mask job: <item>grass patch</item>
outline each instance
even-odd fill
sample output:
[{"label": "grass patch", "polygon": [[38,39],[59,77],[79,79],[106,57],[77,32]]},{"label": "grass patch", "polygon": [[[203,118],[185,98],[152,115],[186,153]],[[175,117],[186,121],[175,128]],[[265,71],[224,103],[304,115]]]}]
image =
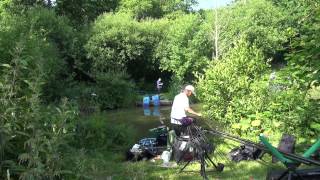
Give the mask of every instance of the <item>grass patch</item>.
[{"label": "grass patch", "polygon": [[[118,180],[137,179],[141,180],[146,179],[146,180],[153,179],[161,179],[165,180],[169,179],[180,180],[192,180],[203,179],[200,174],[200,164],[196,161],[191,163],[183,172],[179,173],[179,170],[183,167],[184,163],[179,164],[177,167],[171,168],[166,168],[160,167],[162,160],[157,160],[154,162],[149,161],[129,162],[124,161],[124,153],[120,152],[114,153],[106,152],[103,156],[101,152],[99,153],[92,153],[88,158],[99,160],[99,171],[91,171],[90,176],[94,179],[100,180],[109,178]],[[269,170],[283,168],[283,166],[279,163],[275,164],[271,164],[271,156],[266,154],[264,156],[263,161],[242,161],[238,163],[233,162],[228,159],[228,152],[237,145],[233,142],[226,142],[221,144],[216,148],[215,153],[211,154],[210,156],[215,163],[219,162],[225,164],[225,168],[223,172],[216,172],[213,166],[211,164],[207,169],[207,174],[209,179],[238,180],[244,179],[245,180],[252,178],[256,180],[265,179]]]}]

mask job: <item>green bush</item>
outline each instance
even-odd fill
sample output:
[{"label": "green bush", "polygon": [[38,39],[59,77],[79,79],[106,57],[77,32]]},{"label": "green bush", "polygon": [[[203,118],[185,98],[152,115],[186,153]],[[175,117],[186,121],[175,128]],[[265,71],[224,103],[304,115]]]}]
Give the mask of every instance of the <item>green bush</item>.
[{"label": "green bush", "polygon": [[200,99],[204,102],[204,109],[208,117],[213,121],[217,121],[223,124],[232,132],[251,137],[256,137],[259,133],[263,132],[267,134],[272,134],[276,128],[279,132],[292,134],[298,137],[312,137],[320,132],[316,129],[319,117],[317,112],[319,111],[318,103],[316,99],[311,98],[315,96],[308,96],[305,89],[301,88],[301,84],[291,72],[294,72],[290,66],[274,72],[274,77],[270,78],[270,71],[261,51],[255,47],[249,46],[243,38],[221,60],[214,61],[209,67],[204,75],[200,78],[198,86]]},{"label": "green bush", "polygon": [[[212,61],[208,68],[207,68],[204,76],[200,77],[198,85],[199,98],[204,102],[204,108],[207,113],[207,116],[214,121],[217,121],[228,126],[233,125],[235,129],[241,128],[239,132],[248,132],[250,125],[256,119],[252,119],[250,116],[259,112],[260,105],[263,105],[264,97],[259,95],[260,88],[266,87],[263,83],[256,90],[254,83],[261,79],[261,74],[267,71],[267,65],[260,50],[254,46],[250,47],[244,38],[241,38],[235,45],[235,47],[228,52],[221,60]],[[236,124],[240,124],[237,127]]]},{"label": "green bush", "polygon": [[32,8],[23,14],[12,14],[8,13],[7,15],[2,17],[3,19],[0,23],[0,44],[2,48],[0,50],[0,63],[3,64],[13,65],[14,57],[20,52],[19,56],[23,56],[24,61],[17,61],[17,63],[25,63],[26,67],[36,71],[25,71],[26,81],[33,73],[42,78],[41,92],[42,99],[48,102],[60,98],[59,93],[63,88],[64,83],[59,83],[59,80],[63,82],[69,75],[67,71],[67,65],[65,59],[70,49],[69,37],[72,33],[72,29],[68,25],[68,21],[64,18],[56,16],[53,11],[41,8]]},{"label": "green bush", "polygon": [[102,110],[106,110],[126,107],[130,106],[134,104],[137,96],[135,85],[128,77],[127,73],[116,72],[102,73],[96,77],[96,82],[88,83],[90,82],[77,82],[70,80],[61,83],[65,83],[64,85],[58,84],[57,87],[65,86],[65,89],[58,89],[59,92],[57,92],[60,97],[66,97],[71,100],[78,103],[79,110],[82,115],[88,115],[94,112],[98,112]]},{"label": "green bush", "polygon": [[160,64],[154,58],[154,52],[163,34],[162,33],[167,21],[162,21],[148,20],[139,22],[127,14],[112,14],[104,14],[99,17],[93,25],[90,37],[85,47],[88,53],[87,54],[91,61],[92,66],[91,71],[94,74],[117,70],[122,71],[126,71],[131,77],[137,81],[142,78],[149,79],[156,79],[159,72],[158,68]]},{"label": "green bush", "polygon": [[290,33],[291,28],[288,28],[287,15],[285,11],[278,7],[270,1],[266,0],[249,0],[247,1],[238,1],[230,6],[222,9],[218,13],[218,22],[219,40],[218,38],[219,45],[219,49],[220,55],[227,53],[234,43],[238,41],[239,37],[246,36],[249,43],[255,43],[256,46],[263,51],[265,57],[273,57],[278,51],[282,49],[282,45],[286,42],[288,37]]},{"label": "green bush", "polygon": [[[42,79],[38,74],[28,74],[29,76],[25,77],[26,73],[18,70],[33,71],[38,72],[38,68],[30,70],[26,64],[21,63],[17,63],[13,66],[5,66],[1,71],[6,73],[2,77],[0,82],[1,86],[0,91],[1,96],[0,103],[2,118],[0,126],[1,145],[0,150],[3,156],[1,156],[0,175],[1,178],[10,177],[16,179],[52,179],[66,175],[68,167],[65,167],[64,154],[69,148],[69,143],[72,139],[72,135],[75,129],[77,111],[72,105],[65,101],[57,107],[42,107],[39,98]],[[23,57],[15,56],[16,60],[24,61]],[[34,81],[27,81],[27,78]]]},{"label": "green bush", "polygon": [[78,125],[76,133],[77,142],[80,147],[90,150],[103,149],[108,149],[108,151],[124,150],[134,143],[134,135],[135,131],[134,131],[133,127],[126,125],[122,124],[118,124],[117,121],[106,120],[100,116],[92,116],[87,119],[83,119]]},{"label": "green bush", "polygon": [[164,36],[161,40],[155,52],[155,56],[160,62],[160,69],[164,71],[168,71],[172,73],[179,81],[191,81],[195,79],[194,77],[196,73],[202,73],[204,68],[206,67],[210,59],[212,59],[212,43],[210,35],[211,28],[209,23],[206,23],[204,19],[198,14],[186,14],[188,15],[183,15],[173,20],[169,20],[168,26],[164,32]]},{"label": "green bush", "polygon": [[129,79],[127,74],[123,72],[121,73],[117,72],[108,72],[110,73],[106,73],[98,75],[97,78],[96,92],[97,96],[96,98],[102,110],[103,109],[113,109],[121,107],[127,107],[134,104],[137,96],[134,83]]},{"label": "green bush", "polygon": [[[53,179],[61,177],[67,173],[68,167],[64,166],[65,162],[64,153],[69,150],[69,144],[72,139],[72,135],[75,129],[77,110],[73,105],[66,101],[64,101],[57,106],[43,107],[40,97],[43,93],[44,88],[60,71],[63,66],[63,60],[60,59],[58,48],[52,41],[48,39],[43,27],[38,27],[40,13],[37,18],[36,11],[31,11],[26,14],[17,15],[8,13],[1,17],[0,26],[0,66],[0,112],[1,116],[0,127],[1,145],[0,147],[1,157],[0,173],[1,179],[9,178],[18,179]],[[55,14],[43,12],[44,17],[50,16]]]}]

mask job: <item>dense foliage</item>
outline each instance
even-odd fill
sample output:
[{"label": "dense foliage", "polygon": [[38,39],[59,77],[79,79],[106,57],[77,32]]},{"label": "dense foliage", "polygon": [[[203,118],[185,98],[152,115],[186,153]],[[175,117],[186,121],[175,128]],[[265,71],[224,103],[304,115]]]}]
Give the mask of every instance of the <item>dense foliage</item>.
[{"label": "dense foliage", "polygon": [[66,16],[77,26],[88,23],[92,21],[101,14],[105,12],[108,12],[113,11],[117,8],[120,1],[120,0],[97,1],[87,0],[57,0],[55,1],[56,7],[56,11],[59,15],[63,15]]},{"label": "dense foliage", "polygon": [[198,3],[194,0],[173,0],[169,1],[149,0],[123,0],[120,2],[119,11],[122,12],[129,13],[133,15],[136,19],[142,19],[150,17],[155,18],[160,18],[164,16],[170,16],[179,12],[186,13],[190,12],[192,10],[192,6]]},{"label": "dense foliage", "polygon": [[165,32],[165,36],[160,42],[156,52],[156,55],[160,62],[160,69],[165,70],[172,72],[176,78],[180,81],[190,81],[194,79],[195,72],[201,73],[203,69],[208,63],[211,58],[212,54],[212,43],[210,37],[210,25],[199,15],[191,14],[183,15],[175,19],[170,21],[170,26]]},{"label": "dense foliage", "polygon": [[269,57],[273,57],[277,52],[281,50],[282,46],[287,40],[287,36],[290,32],[291,28],[286,25],[286,17],[283,11],[278,7],[273,5],[273,3],[267,0],[251,0],[249,1],[239,1],[230,7],[225,9],[222,9],[218,20],[219,24],[218,28],[220,32],[219,35],[219,48],[220,54],[226,53],[233,43],[238,40],[241,36],[246,35],[248,42],[253,43],[263,51],[267,58]]},{"label": "dense foliage", "polygon": [[[165,24],[163,23],[159,25],[152,21],[140,22],[133,19],[130,15],[124,14],[106,14],[98,18],[95,23],[90,37],[86,46],[88,53],[88,58],[92,59],[93,66],[92,70],[94,74],[105,72],[112,70],[126,70],[132,73],[130,74],[137,79],[142,77],[146,77],[146,73],[151,74],[152,70],[154,71],[158,68],[154,66],[152,54],[157,43],[161,36],[161,30]],[[134,67],[144,67],[145,71],[134,72],[136,71]]]},{"label": "dense foliage", "polygon": [[[230,127],[230,131],[249,134],[256,134],[262,132],[271,133],[275,127],[282,132],[293,133],[301,137],[317,137],[319,133],[319,102],[315,98],[319,81],[319,57],[317,45],[313,43],[317,37],[318,17],[319,4],[315,2],[304,4],[298,1],[290,2],[282,1],[275,4],[268,1],[238,1],[235,5],[225,9],[226,15],[222,10],[220,15],[226,19],[231,16],[236,21],[230,20],[224,21],[221,34],[221,47],[224,52],[218,62],[211,63],[204,75],[200,77],[198,86],[201,90],[201,98],[205,103],[205,108],[209,117],[214,121],[218,121]],[[245,33],[246,41],[250,44],[240,46],[231,39],[240,37]],[[277,57],[278,53],[282,53],[286,60]],[[241,18],[246,21],[237,20],[240,14]],[[225,45],[224,40],[233,46]],[[255,53],[262,51],[264,56]],[[289,19],[287,23],[283,18]],[[267,8],[262,8],[263,3]],[[253,53],[258,56],[249,55]]]},{"label": "dense foliage", "polygon": [[205,74],[198,83],[200,93],[205,105],[205,108],[209,110],[208,115],[210,119],[228,124],[245,131],[250,127],[250,124],[261,120],[259,117],[255,117],[259,111],[265,104],[266,95],[265,90],[266,82],[263,82],[262,74],[267,71],[268,67],[261,51],[255,46],[251,46],[246,42],[246,38],[242,37],[226,55],[225,54],[221,60],[212,61]]},{"label": "dense foliage", "polygon": [[[40,92],[42,92],[42,85],[47,82],[48,75],[45,70],[50,70],[50,68],[55,68],[54,63],[48,67],[49,63],[60,60],[54,54],[54,49],[36,36],[36,33],[31,31],[29,34],[22,34],[8,51],[8,62],[2,62],[1,71],[1,97],[0,101],[1,111],[1,151],[3,155],[1,161],[1,175],[3,179],[5,174],[8,176],[19,177],[22,179],[52,179],[61,175],[65,165],[62,162],[61,150],[66,148],[68,139],[74,128],[75,112],[65,101],[60,107],[51,108],[42,107],[40,101]],[[45,63],[45,52],[47,56],[48,64]],[[23,26],[20,26],[18,30],[23,30]],[[11,38],[13,36],[5,36]]]}]

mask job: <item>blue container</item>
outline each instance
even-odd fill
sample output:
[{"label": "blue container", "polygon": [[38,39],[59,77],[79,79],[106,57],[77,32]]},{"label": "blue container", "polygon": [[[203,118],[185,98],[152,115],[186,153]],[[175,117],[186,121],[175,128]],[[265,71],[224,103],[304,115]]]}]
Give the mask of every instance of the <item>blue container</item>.
[{"label": "blue container", "polygon": [[154,106],[159,106],[160,104],[160,100],[159,95],[156,95],[152,96],[152,101]]},{"label": "blue container", "polygon": [[144,98],[143,96],[143,104],[144,108],[145,106],[149,106],[150,102],[150,100],[149,96],[145,96]]}]

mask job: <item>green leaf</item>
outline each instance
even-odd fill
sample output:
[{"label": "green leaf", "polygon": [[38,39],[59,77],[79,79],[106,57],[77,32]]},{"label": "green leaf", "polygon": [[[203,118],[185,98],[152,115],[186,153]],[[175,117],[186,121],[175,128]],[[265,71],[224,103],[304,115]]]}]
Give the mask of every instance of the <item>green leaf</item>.
[{"label": "green leaf", "polygon": [[1,66],[9,68],[13,67],[12,66],[8,64],[1,64]]},{"label": "green leaf", "polygon": [[260,126],[261,125],[261,121],[259,120],[255,120],[251,122],[251,125],[255,127]]},{"label": "green leaf", "polygon": [[310,124],[310,127],[313,129],[319,130],[320,128],[320,123],[319,123],[314,122]]},{"label": "green leaf", "polygon": [[234,123],[236,124],[232,124],[231,128],[236,129],[240,129],[241,127],[242,126],[238,123]]},{"label": "green leaf", "polygon": [[275,121],[274,123],[273,121],[273,125],[277,128],[283,123]]},{"label": "green leaf", "polygon": [[248,124],[242,124],[241,126],[241,130],[245,131],[250,128],[250,125]]}]

